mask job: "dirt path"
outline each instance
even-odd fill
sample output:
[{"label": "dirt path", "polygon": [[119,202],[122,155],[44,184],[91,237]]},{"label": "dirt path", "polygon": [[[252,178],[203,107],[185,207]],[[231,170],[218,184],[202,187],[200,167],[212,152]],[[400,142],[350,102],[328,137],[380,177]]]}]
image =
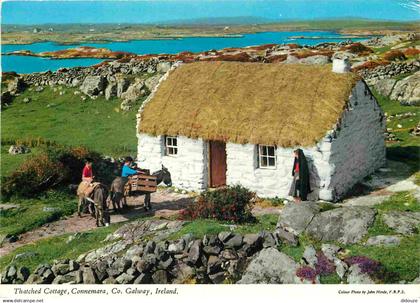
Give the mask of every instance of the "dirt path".
[{"label": "dirt path", "polygon": [[[144,212],[143,206],[144,196],[134,197],[128,197],[127,202],[129,208],[123,212],[117,213],[111,210],[111,223],[115,223],[127,221],[131,219],[149,216],[162,217],[166,217],[174,215],[194,201],[189,195],[175,193],[162,190],[152,194],[152,211]],[[66,218],[50,223],[44,225],[40,227],[20,235],[18,241],[11,243],[4,243],[0,249],[0,256],[4,256],[15,249],[21,246],[32,243],[43,238],[62,235],[68,233],[84,232],[96,228],[95,219],[87,213],[80,218],[75,214]]]},{"label": "dirt path", "polygon": [[[394,193],[402,191],[411,191],[420,201],[420,187],[415,184],[414,177],[410,175],[408,166],[400,162],[388,161],[386,167],[372,174],[370,180],[363,182],[361,185],[370,190],[348,198],[342,201],[343,206],[355,206],[359,205],[370,206],[381,203]],[[193,198],[186,194],[175,193],[167,190],[160,190],[156,193],[152,194],[152,210],[148,212],[143,211],[143,204],[144,196],[136,197],[131,197],[126,200],[130,208],[121,213],[117,213],[111,210],[111,222],[115,223],[127,221],[134,218],[138,218],[147,216],[163,218],[175,215],[182,209],[192,203]],[[76,215],[44,225],[21,235],[18,241],[11,243],[5,243],[0,249],[0,256],[7,254],[17,248],[26,244],[32,243],[40,239],[70,233],[82,232],[96,228],[95,223],[95,219],[86,213],[81,219]],[[256,205],[253,210],[253,215],[276,214],[280,214],[282,207],[275,207],[267,205]]]}]

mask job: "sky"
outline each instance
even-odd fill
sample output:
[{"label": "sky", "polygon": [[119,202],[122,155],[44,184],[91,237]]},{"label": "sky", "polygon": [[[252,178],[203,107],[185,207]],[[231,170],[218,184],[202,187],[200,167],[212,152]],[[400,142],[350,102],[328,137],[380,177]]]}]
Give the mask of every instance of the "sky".
[{"label": "sky", "polygon": [[277,21],[340,18],[353,17],[386,20],[397,20],[401,21],[420,20],[420,0],[176,0],[102,1],[31,1],[7,0],[2,2],[2,24],[88,23],[161,23],[179,20],[249,16]]}]

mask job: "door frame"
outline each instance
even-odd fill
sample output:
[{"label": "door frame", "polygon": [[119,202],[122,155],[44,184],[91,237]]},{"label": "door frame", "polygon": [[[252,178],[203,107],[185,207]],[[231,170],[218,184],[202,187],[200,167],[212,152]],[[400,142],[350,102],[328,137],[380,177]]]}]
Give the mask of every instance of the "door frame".
[{"label": "door frame", "polygon": [[[211,143],[212,141],[215,142],[219,141],[224,143],[225,145],[225,154],[227,159],[226,144],[226,142],[218,140],[208,140],[206,141],[207,149],[207,188],[213,189],[223,187],[223,186],[215,187],[212,186],[212,181],[211,162],[212,157],[211,152]],[[226,186],[227,184],[227,160],[226,162],[226,166],[225,177],[226,183],[224,186]]]}]

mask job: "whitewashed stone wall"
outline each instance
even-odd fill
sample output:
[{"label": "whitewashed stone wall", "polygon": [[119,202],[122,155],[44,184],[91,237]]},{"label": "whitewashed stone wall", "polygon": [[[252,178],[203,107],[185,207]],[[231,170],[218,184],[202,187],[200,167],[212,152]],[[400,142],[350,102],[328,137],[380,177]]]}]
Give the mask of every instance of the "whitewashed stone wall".
[{"label": "whitewashed stone wall", "polygon": [[[292,169],[294,161],[293,148],[276,148],[276,168],[258,168],[257,146],[252,144],[240,144],[228,143],[226,147],[227,153],[227,183],[230,185],[240,184],[256,192],[259,196],[272,198],[277,197],[287,197],[292,183]],[[302,148],[308,160],[308,164],[311,176],[310,177],[311,185],[314,190],[308,198],[314,200],[318,198],[318,192],[319,184],[329,182],[329,176],[330,166],[327,160],[324,159],[322,153],[316,147],[307,149]],[[315,175],[314,167],[322,167],[323,171],[323,175]]]},{"label": "whitewashed stone wall", "polygon": [[365,84],[360,80],[353,90],[349,102],[349,107],[342,116],[340,128],[337,132],[337,138],[332,141],[329,157],[329,161],[333,168],[331,178],[331,182],[328,187],[334,197],[340,197],[358,182],[385,164],[386,150],[384,136],[386,122],[384,118],[383,112]]},{"label": "whitewashed stone wall", "polygon": [[181,136],[178,137],[178,154],[175,156],[169,156],[165,155],[164,144],[164,136],[158,136],[156,137],[145,134],[138,134],[138,151],[137,160],[139,167],[150,169],[152,172],[161,169],[162,165],[168,168],[171,174],[172,182],[175,187],[193,191],[198,191],[206,188],[208,183],[207,162],[207,144],[201,139],[196,140]]}]

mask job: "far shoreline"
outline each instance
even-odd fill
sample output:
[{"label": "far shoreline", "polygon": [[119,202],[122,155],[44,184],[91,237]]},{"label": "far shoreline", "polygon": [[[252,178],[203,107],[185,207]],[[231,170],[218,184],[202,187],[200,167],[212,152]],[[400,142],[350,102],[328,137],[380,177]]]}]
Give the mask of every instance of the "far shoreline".
[{"label": "far shoreline", "polygon": [[89,25],[83,24],[49,25],[3,25],[1,45],[27,45],[45,42],[53,42],[59,45],[76,45],[84,43],[100,43],[127,42],[137,40],[170,40],[188,38],[240,38],[248,34],[255,34],[269,32],[329,32],[359,38],[414,31],[420,31],[420,21],[402,22],[385,21],[377,20],[339,19],[341,20],[320,20],[298,21],[279,23],[247,24],[222,24],[204,25],[196,24],[174,25],[156,25],[134,24],[121,25],[115,24],[93,24]]}]

